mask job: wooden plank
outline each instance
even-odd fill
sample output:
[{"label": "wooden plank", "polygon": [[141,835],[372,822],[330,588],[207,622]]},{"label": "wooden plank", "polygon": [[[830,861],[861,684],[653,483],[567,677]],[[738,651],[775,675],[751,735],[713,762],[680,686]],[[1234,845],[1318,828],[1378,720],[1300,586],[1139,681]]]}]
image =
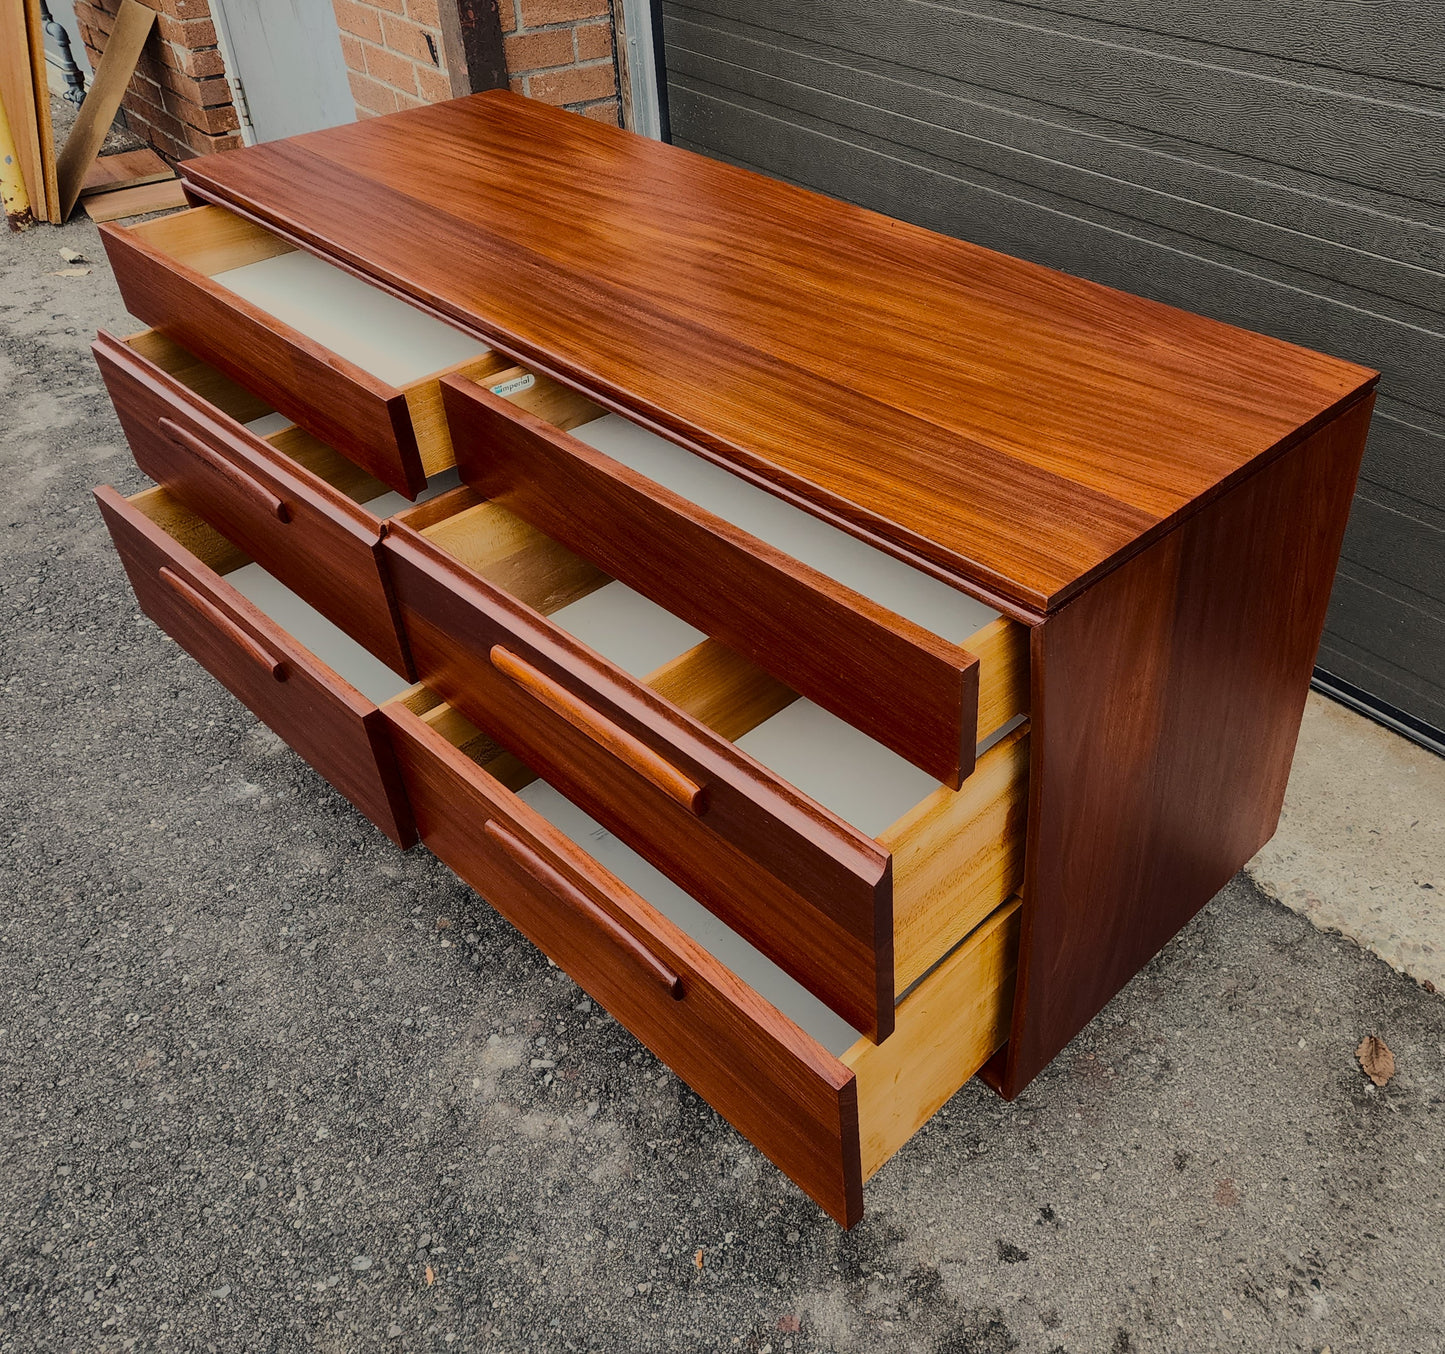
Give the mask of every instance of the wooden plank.
[{"label": "wooden plank", "polygon": [[861,1040],[842,1057],[856,1077],[863,1177],[868,1180],[972,1077],[1007,1037],[1012,1006],[1020,908],[1016,899],[993,914],[897,1006],[895,1034],[882,1045]]},{"label": "wooden plank", "polygon": [[359,504],[364,504],[387,493],[387,486],[351,461],[294,424],[264,437],[267,443]]},{"label": "wooden plank", "polygon": [[173,496],[161,486],[155,486],[130,497],[127,501],[135,510],[154,523],[192,556],[219,575],[224,575],[253,562],[247,554]]},{"label": "wooden plank", "polygon": [[[43,84],[36,88],[33,37],[42,34],[37,0],[6,0],[0,7],[0,89],[33,215],[39,220],[49,220],[43,152],[49,140],[49,95]],[[44,138],[41,125],[42,114],[45,120]],[[43,49],[40,67],[43,81]]]},{"label": "wooden plank", "polygon": [[58,225],[66,218],[61,209],[59,183],[46,60],[44,53],[43,21],[38,0],[25,0],[27,34],[30,48],[30,60],[37,118],[41,172],[44,182],[45,218]]},{"label": "wooden plank", "polygon": [[977,738],[978,662],[971,654],[747,533],[482,388],[447,380],[443,389],[462,478],[482,495],[496,499],[651,600],[735,649],[793,688],[955,788],[972,768]]},{"label": "wooden plank", "polygon": [[1030,627],[1001,616],[964,641],[964,648],[979,659],[979,702],[977,732],[980,742],[1018,715],[1028,713]]},{"label": "wooden plank", "polygon": [[[419,678],[630,846],[641,853],[861,1031],[882,1038],[890,1027],[894,1005],[890,860],[876,842],[798,796],[792,787],[692,718],[421,536],[392,519],[382,544]],[[706,811],[698,818],[495,669],[490,652],[499,645],[545,673],[621,732],[648,747],[707,792]]]},{"label": "wooden plank", "polygon": [[410,296],[540,370],[744,473],[774,485],[828,519],[1032,611],[1050,611],[1346,406],[1376,378],[1365,369],[1048,270],[498,92],[186,164],[181,172],[200,196],[229,202],[372,275],[403,279]]},{"label": "wooden plank", "polygon": [[166,210],[184,207],[187,201],[181,181],[173,178],[104,193],[85,199],[84,208],[92,220],[99,223]]},{"label": "wooden plank", "polygon": [[[652,907],[402,705],[382,708],[393,726],[398,755],[423,838],[429,847],[671,1069],[733,1124],[839,1222],[850,1227],[862,1213],[853,1076],[844,1066]],[[659,965],[676,978],[680,999],[651,977]],[[522,851],[500,850],[496,828]]]},{"label": "wooden plank", "polygon": [[902,993],[1007,898],[1019,891],[1023,875],[1028,804],[1028,739],[1026,726],[1008,735],[980,758],[974,772],[958,792],[942,786],[879,836],[879,843],[893,855],[895,986]]},{"label": "wooden plank", "polygon": [[82,199],[97,194],[133,187],[174,177],[174,169],[151,148],[144,148],[99,156],[90,167],[81,190]]},{"label": "wooden plank", "polygon": [[445,68],[448,73],[450,92],[454,98],[483,90],[508,87],[509,79],[504,48],[501,16],[498,0],[473,0],[465,4],[443,4],[438,8]]},{"label": "wooden plank", "polygon": [[989,1079],[1013,1097],[1216,893],[1275,832],[1371,411],[1368,397],[1033,631],[1030,808],[1017,1004],[1006,1056],[990,1064]]},{"label": "wooden plank", "polygon": [[57,161],[60,221],[68,218],[78,199],[87,174],[110,128],[156,17],[155,12],[136,0],[122,0],[101,59],[80,111]]},{"label": "wooden plank", "polygon": [[562,430],[570,430],[604,416],[608,411],[572,388],[519,366],[514,366],[497,372],[490,380],[483,382],[492,393],[507,400],[531,414]]}]

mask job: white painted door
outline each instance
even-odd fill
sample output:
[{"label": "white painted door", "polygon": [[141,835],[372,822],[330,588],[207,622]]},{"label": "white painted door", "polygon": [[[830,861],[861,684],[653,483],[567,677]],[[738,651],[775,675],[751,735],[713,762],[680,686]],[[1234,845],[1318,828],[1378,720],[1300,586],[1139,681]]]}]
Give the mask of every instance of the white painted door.
[{"label": "white painted door", "polygon": [[224,0],[220,6],[212,5],[228,70],[234,86],[239,82],[242,97],[236,100],[247,142],[266,141],[354,121],[356,115],[340,45],[338,26],[331,0]]}]

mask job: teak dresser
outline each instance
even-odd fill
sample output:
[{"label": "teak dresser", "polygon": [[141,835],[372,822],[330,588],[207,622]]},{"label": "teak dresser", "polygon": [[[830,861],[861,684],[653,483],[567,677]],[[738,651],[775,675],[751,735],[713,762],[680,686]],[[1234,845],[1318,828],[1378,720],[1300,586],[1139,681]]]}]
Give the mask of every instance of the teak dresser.
[{"label": "teak dresser", "polygon": [[1374,372],[1018,261],[498,92],[183,164],[192,210],[103,234],[127,307],[152,329],[94,347],[138,464],[158,485],[127,500],[106,487],[96,494],[143,609],[403,848],[421,839],[845,1226],[862,1216],[862,1184],[974,1073],[1014,1097],[1274,832],[1370,415]]}]

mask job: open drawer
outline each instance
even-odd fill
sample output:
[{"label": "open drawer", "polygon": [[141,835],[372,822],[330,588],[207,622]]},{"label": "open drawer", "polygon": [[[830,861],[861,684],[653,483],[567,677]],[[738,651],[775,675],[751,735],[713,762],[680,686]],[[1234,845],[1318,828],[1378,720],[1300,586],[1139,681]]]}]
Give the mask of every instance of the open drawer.
[{"label": "open drawer", "polygon": [[464,486],[389,522],[383,547],[418,678],[660,869],[857,1029],[880,1041],[892,1031],[895,997],[1013,892],[1021,881],[1027,798],[1026,628],[996,615],[977,638],[990,744],[962,788],[953,790],[510,512]]},{"label": "open drawer", "polygon": [[398,492],[414,498],[430,475],[454,463],[437,380],[447,372],[478,376],[510,364],[479,341],[233,213],[212,205],[132,225],[104,224],[102,234],[127,310],[218,368]]},{"label": "open drawer", "polygon": [[443,380],[444,400],[462,480],[483,496],[502,504],[611,575],[678,615],[954,789],[969,774],[986,722],[975,638],[998,613],[958,589],[637,423],[607,411],[554,381],[517,370],[490,376],[487,385],[516,391],[505,398],[461,375]]},{"label": "open drawer", "polygon": [[230,539],[158,486],[126,499],[107,485],[95,495],[142,610],[399,846],[412,845],[415,835],[379,702],[407,688],[407,682],[240,550]]},{"label": "open drawer", "polygon": [[843,1225],[850,1226],[862,1216],[862,1186],[978,1069],[1007,1038],[1017,946],[1018,902],[1011,899],[988,915],[902,998],[892,1039],[879,1047],[852,1029],[675,885],[483,735],[424,687],[384,706],[421,836],[431,849]]},{"label": "open drawer", "polygon": [[91,347],[138,466],[191,510],[208,520],[268,572],[312,603],[397,673],[412,675],[380,555],[382,518],[409,504],[374,477],[271,409],[260,399],[155,330],[120,340],[103,332]]}]

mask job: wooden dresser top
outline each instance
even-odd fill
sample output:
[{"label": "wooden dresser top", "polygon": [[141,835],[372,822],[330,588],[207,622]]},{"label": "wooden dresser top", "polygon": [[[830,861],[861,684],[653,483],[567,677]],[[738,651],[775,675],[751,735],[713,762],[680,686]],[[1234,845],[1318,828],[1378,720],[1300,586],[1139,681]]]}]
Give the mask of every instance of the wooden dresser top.
[{"label": "wooden dresser top", "polygon": [[899,552],[1032,611],[1049,611],[1215,494],[1360,396],[1378,378],[1364,368],[1049,270],[498,91],[184,163],[180,169],[193,194],[232,207],[494,342],[500,348]]}]

